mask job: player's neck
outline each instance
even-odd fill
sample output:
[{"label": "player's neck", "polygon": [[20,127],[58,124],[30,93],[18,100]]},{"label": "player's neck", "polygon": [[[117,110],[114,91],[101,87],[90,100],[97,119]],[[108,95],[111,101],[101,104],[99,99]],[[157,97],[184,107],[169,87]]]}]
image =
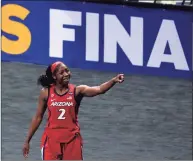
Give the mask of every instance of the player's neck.
[{"label": "player's neck", "polygon": [[61,91],[61,92],[67,90],[68,88],[68,84],[62,84],[64,85],[60,84],[56,84],[55,86],[56,90]]}]

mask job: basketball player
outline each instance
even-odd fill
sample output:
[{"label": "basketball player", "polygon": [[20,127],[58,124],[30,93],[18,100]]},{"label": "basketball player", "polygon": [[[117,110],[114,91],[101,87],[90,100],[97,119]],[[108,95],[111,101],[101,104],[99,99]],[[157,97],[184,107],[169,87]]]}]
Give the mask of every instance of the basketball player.
[{"label": "basketball player", "polygon": [[23,154],[26,159],[28,157],[30,145],[30,141],[42,121],[46,108],[48,111],[48,118],[46,127],[42,136],[41,143],[42,160],[83,160],[82,153],[82,138],[80,133],[80,129],[77,118],[79,106],[83,97],[93,97],[105,93],[117,83],[122,83],[124,80],[124,74],[119,74],[115,77],[99,86],[90,87],[86,85],[82,85],[76,86],[69,83],[71,75],[69,68],[65,64],[61,62],[55,62],[47,68],[45,75],[41,75],[38,79],[38,84],[42,84],[43,88],[40,93],[39,97],[37,110],[35,115],[32,120],[23,148]]}]

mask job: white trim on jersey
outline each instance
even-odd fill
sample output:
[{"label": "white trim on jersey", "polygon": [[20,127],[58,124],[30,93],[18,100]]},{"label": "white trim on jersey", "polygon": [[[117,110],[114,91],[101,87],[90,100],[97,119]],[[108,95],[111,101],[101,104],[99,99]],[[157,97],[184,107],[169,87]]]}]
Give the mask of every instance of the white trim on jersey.
[{"label": "white trim on jersey", "polygon": [[41,149],[41,159],[44,160],[44,145]]}]

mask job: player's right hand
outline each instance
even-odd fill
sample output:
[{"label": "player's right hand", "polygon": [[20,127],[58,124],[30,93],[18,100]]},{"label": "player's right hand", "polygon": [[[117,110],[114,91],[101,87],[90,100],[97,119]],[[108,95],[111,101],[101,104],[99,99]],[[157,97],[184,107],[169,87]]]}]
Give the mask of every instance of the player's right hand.
[{"label": "player's right hand", "polygon": [[115,83],[122,83],[124,80],[124,74],[118,74],[114,79]]},{"label": "player's right hand", "polygon": [[25,159],[28,157],[29,151],[30,146],[29,143],[24,143],[23,148],[23,155]]}]

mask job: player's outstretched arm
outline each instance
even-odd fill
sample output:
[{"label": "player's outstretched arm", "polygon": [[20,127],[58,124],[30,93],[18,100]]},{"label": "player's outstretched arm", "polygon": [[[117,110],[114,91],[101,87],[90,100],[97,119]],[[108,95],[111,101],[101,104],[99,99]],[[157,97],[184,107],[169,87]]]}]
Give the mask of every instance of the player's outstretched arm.
[{"label": "player's outstretched arm", "polygon": [[26,159],[28,157],[29,151],[29,144],[31,139],[41,123],[43,118],[43,116],[46,110],[46,101],[48,94],[48,90],[46,89],[42,89],[39,96],[38,102],[38,106],[36,112],[36,113],[33,118],[30,125],[26,139],[24,143],[23,150],[23,155]]},{"label": "player's outstretched arm", "polygon": [[103,94],[105,93],[117,83],[122,83],[124,80],[124,74],[118,74],[117,76],[106,82],[98,86],[94,86],[90,87],[91,86],[83,85],[77,86],[77,94],[81,94],[82,96],[89,97],[93,97],[98,95]]}]

